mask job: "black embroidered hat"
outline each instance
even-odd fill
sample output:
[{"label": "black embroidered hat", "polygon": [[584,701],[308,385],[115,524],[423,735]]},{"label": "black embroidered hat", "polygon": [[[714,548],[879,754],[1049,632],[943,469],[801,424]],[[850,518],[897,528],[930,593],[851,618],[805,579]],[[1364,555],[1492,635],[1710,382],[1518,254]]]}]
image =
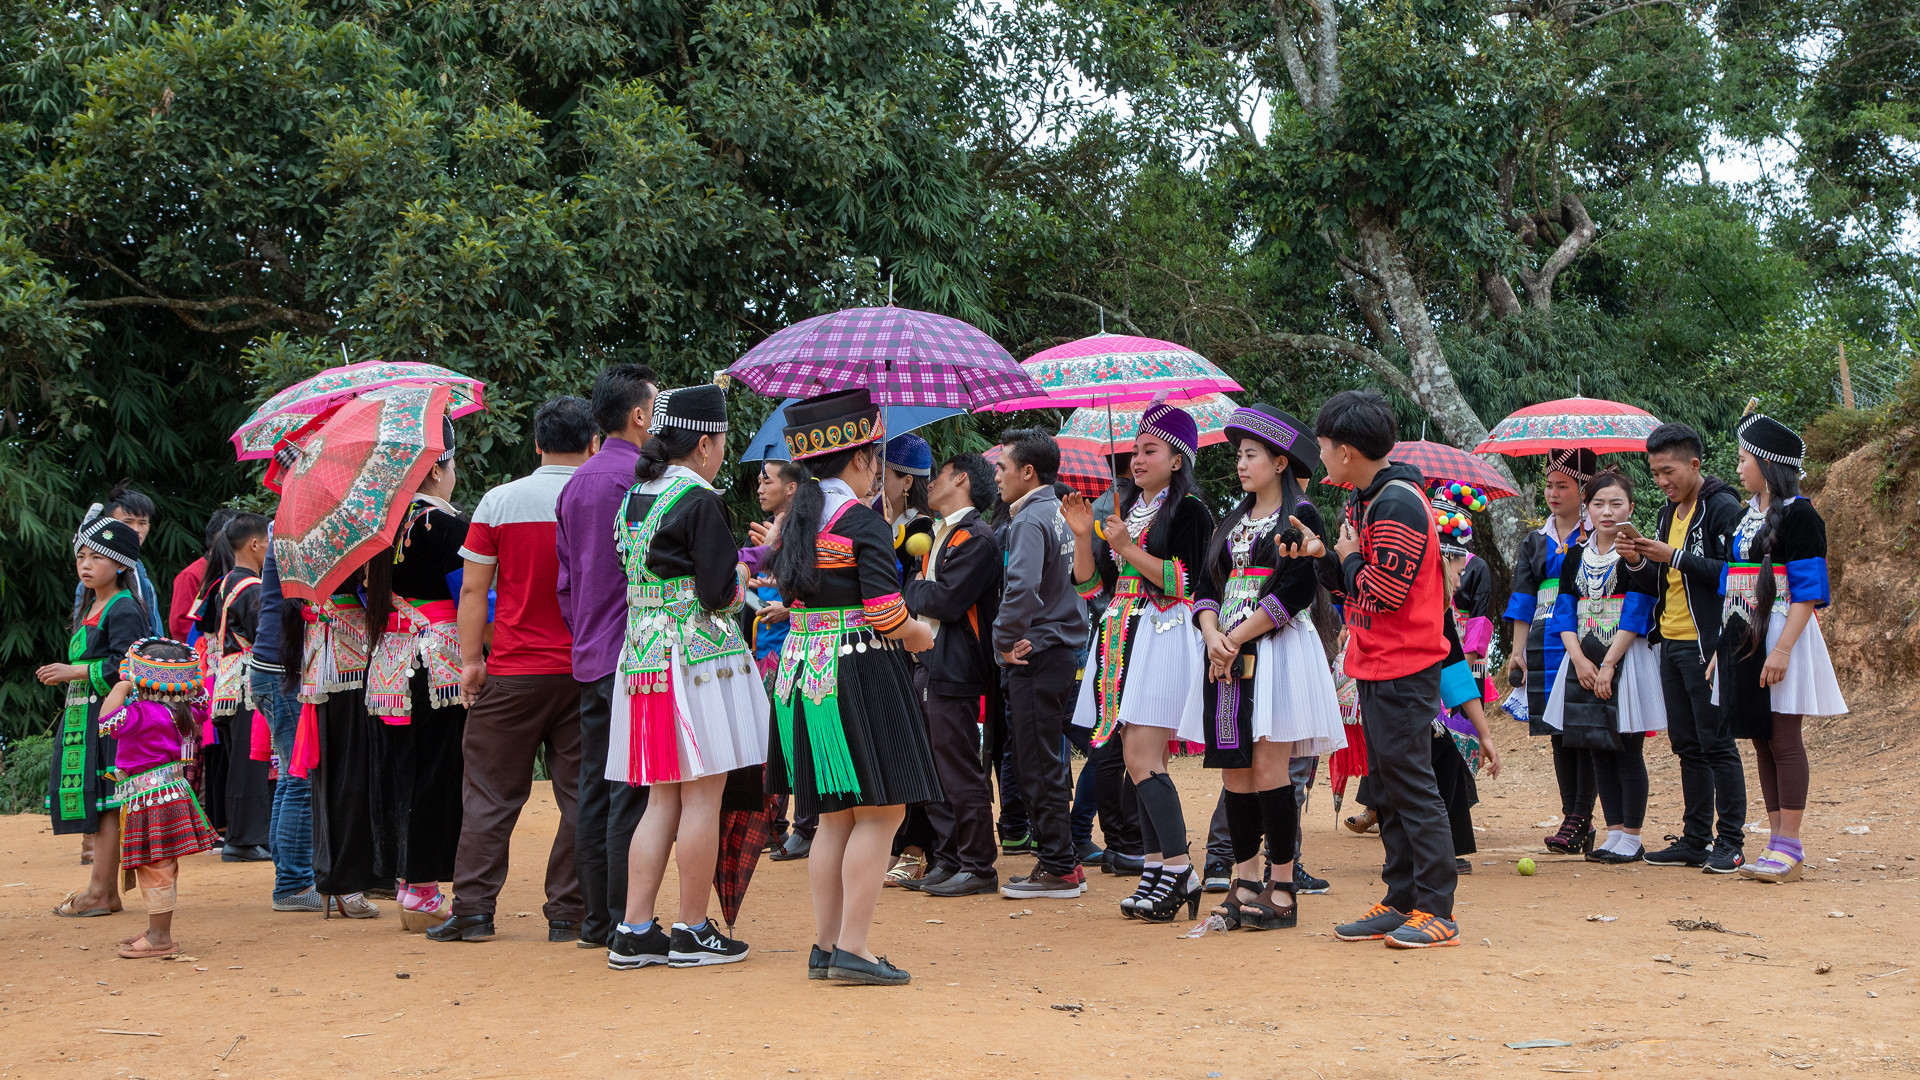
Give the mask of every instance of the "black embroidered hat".
[{"label": "black embroidered hat", "polygon": [[1742,420],[1737,430],[1738,445],[1754,456],[1767,461],[1796,468],[1802,467],[1805,455],[1805,444],[1799,435],[1781,423],[1763,414],[1755,413]]},{"label": "black embroidered hat", "polygon": [[77,532],[73,542],[73,551],[76,556],[82,548],[89,548],[130,569],[137,566],[140,556],[140,540],[133,527],[111,516],[100,512],[100,506],[96,503]]},{"label": "black embroidered hat", "polygon": [[1320,467],[1320,458],[1317,440],[1310,432],[1310,428],[1288,413],[1263,404],[1256,403],[1237,408],[1229,417],[1224,430],[1230,445],[1237,445],[1242,438],[1253,437],[1268,445],[1276,453],[1285,455],[1303,472],[1310,476]]},{"label": "black embroidered hat", "polygon": [[1565,473],[1582,485],[1599,471],[1598,455],[1595,451],[1585,448],[1555,448],[1547,452],[1543,475],[1558,471]]},{"label": "black embroidered hat", "polygon": [[878,440],[884,436],[879,407],[871,403],[870,392],[865,388],[857,388],[808,398],[787,407],[785,415],[787,422],[783,432],[791,459],[796,461],[833,453]]},{"label": "black embroidered hat", "polygon": [[655,399],[649,425],[649,434],[659,434],[664,428],[673,427],[704,433],[718,433],[728,430],[727,412],[724,389],[710,383],[694,386],[661,391]]}]

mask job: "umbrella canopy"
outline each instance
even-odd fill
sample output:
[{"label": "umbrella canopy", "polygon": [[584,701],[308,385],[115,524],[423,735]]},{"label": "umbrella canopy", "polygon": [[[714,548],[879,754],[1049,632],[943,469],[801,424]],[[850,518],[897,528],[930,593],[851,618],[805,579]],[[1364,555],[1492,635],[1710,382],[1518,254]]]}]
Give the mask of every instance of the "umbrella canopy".
[{"label": "umbrella canopy", "polygon": [[297,456],[282,478],[282,496],[274,523],[273,550],[285,597],[321,601],[372,554],[391,543],[412,496],[445,447],[442,422],[451,392],[447,387],[400,385],[377,389],[346,402],[298,445]]},{"label": "umbrella canopy", "polygon": [[[1108,458],[1099,451],[1077,443],[1072,445],[1061,443],[1060,448],[1060,467],[1058,479],[1079,493],[1089,498],[1097,498],[1113,485],[1113,477]],[[984,456],[989,463],[997,463],[1003,448],[995,445],[987,450]]]},{"label": "umbrella canopy", "polygon": [[[1494,467],[1455,447],[1424,440],[1397,442],[1389,456],[1390,461],[1419,468],[1428,483],[1465,483],[1484,489],[1489,499],[1499,499],[1517,495]],[[1322,483],[1338,487],[1350,486],[1323,479]]]},{"label": "umbrella canopy", "polygon": [[1552,450],[1586,448],[1599,453],[1644,451],[1647,437],[1661,421],[1645,411],[1626,404],[1600,399],[1576,397],[1527,406],[1509,415],[1495,426],[1486,440],[1473,448],[1475,453],[1495,452],[1510,456],[1542,455]]},{"label": "umbrella canopy", "polygon": [[736,923],[743,900],[771,831],[772,810],[764,808],[757,810],[723,809],[720,816],[720,843],[714,878],[714,885],[725,921],[731,929]]},{"label": "umbrella canopy", "polygon": [[874,308],[854,308],[803,320],[768,336],[727,369],[727,373],[762,395],[808,397],[862,386],[869,389],[875,404],[933,406],[971,410],[1008,398],[1039,394],[1039,388],[1011,355],[988,335],[963,321],[931,313],[889,306]]},{"label": "umbrella canopy", "polygon": [[450,415],[456,418],[483,409],[484,383],[441,366],[415,362],[368,361],[327,370],[272,395],[231,437],[239,460],[270,458],[278,442],[335,404],[385,386],[408,384],[448,387]]},{"label": "umbrella canopy", "polygon": [[[744,462],[772,459],[786,460],[787,451],[784,439],[785,409],[801,399],[789,397],[776,407],[754,436],[738,460]],[[913,406],[883,406],[883,420],[888,437],[904,433],[965,412],[962,408]]]},{"label": "umbrella canopy", "polygon": [[[1148,405],[1144,400],[1109,406],[1089,406],[1078,408],[1072,413],[1056,438],[1063,448],[1070,444],[1092,449],[1096,453],[1131,453],[1141,417]],[[1224,429],[1228,419],[1239,406],[1224,394],[1209,394],[1189,401],[1171,402],[1195,418],[1199,433],[1199,445],[1204,446],[1225,442],[1227,438]]]},{"label": "umbrella canopy", "polygon": [[1174,343],[1143,337],[1103,333],[1066,343],[1037,353],[1022,364],[1042,389],[1039,395],[1014,398],[993,404],[992,411],[1146,402],[1161,394],[1176,403],[1243,389],[1230,376],[1198,353]]}]

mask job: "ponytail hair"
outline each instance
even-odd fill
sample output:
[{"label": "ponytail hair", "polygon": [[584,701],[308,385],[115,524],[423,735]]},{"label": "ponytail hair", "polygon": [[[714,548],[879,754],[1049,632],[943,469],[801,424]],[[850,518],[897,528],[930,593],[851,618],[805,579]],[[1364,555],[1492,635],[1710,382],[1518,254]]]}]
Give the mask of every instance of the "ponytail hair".
[{"label": "ponytail hair", "polygon": [[670,425],[649,438],[640,450],[640,459],[635,468],[636,481],[647,484],[660,478],[670,463],[687,457],[696,449],[700,440],[708,434]]},{"label": "ponytail hair", "polygon": [[811,595],[819,586],[816,543],[823,522],[825,498],[818,479],[839,477],[859,455],[874,455],[874,444],[869,443],[833,453],[791,463],[802,475],[779,532],[778,545],[768,569],[785,596]]},{"label": "ponytail hair", "polygon": [[1754,455],[1754,459],[1769,492],[1769,503],[1764,522],[1753,539],[1748,558],[1761,564],[1755,590],[1754,618],[1748,625],[1744,656],[1753,656],[1765,649],[1768,624],[1777,592],[1774,574],[1773,547],[1787,503],[1799,495],[1799,467],[1782,464]]}]

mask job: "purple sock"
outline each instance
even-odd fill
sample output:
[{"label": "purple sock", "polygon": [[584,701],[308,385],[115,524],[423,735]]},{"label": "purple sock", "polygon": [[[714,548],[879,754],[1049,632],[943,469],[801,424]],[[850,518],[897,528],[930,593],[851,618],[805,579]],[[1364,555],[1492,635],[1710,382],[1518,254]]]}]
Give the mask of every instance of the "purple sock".
[{"label": "purple sock", "polygon": [[1774,836],[1769,841],[1768,847],[1772,850],[1791,856],[1795,860],[1804,861],[1804,854],[1801,841],[1797,838]]}]

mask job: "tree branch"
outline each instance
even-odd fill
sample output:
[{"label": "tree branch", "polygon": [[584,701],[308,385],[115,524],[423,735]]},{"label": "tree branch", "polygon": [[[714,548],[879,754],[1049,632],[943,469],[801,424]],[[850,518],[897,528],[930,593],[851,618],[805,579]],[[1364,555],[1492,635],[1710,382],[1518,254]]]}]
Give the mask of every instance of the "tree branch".
[{"label": "tree branch", "polygon": [[1269,0],[1270,14],[1277,27],[1276,37],[1282,57],[1297,95],[1304,109],[1311,113],[1315,112],[1318,96],[1314,81],[1300,52],[1293,23],[1285,9],[1290,0]]},{"label": "tree branch", "polygon": [[[249,329],[275,321],[286,321],[306,328],[325,331],[332,329],[332,321],[322,316],[296,309],[287,308],[262,298],[246,296],[232,296],[206,301],[197,301],[155,296],[123,296],[103,299],[74,301],[76,307],[90,309],[101,309],[123,307],[156,307],[169,310],[194,329],[214,333],[228,333]],[[257,308],[258,314],[237,321],[212,323],[196,318],[190,313],[211,314],[235,307]]]},{"label": "tree branch", "polygon": [[1478,272],[1478,280],[1496,317],[1504,319],[1519,315],[1523,308],[1511,284],[1503,273],[1494,268],[1484,268]]},{"label": "tree branch", "polygon": [[1330,116],[1341,94],[1341,80],[1338,64],[1338,16],[1334,0],[1309,0],[1315,10],[1318,27],[1316,34],[1317,93],[1315,98],[1316,112],[1323,117]]},{"label": "tree branch", "polygon": [[1147,336],[1131,319],[1124,309],[1117,309],[1080,295],[1051,289],[1034,289],[1037,295],[1053,299],[1072,301],[1108,314],[1136,335]]},{"label": "tree branch", "polygon": [[1264,344],[1300,353],[1331,352],[1366,366],[1397,392],[1410,401],[1419,400],[1409,377],[1378,351],[1345,339],[1322,335],[1267,332],[1236,343],[1242,345]]},{"label": "tree branch", "polygon": [[1563,223],[1570,225],[1568,232],[1553,252],[1537,271],[1520,270],[1521,278],[1527,289],[1531,304],[1536,310],[1545,311],[1551,307],[1554,282],[1558,275],[1593,242],[1597,234],[1597,227],[1576,195],[1567,191],[1562,197]]}]

